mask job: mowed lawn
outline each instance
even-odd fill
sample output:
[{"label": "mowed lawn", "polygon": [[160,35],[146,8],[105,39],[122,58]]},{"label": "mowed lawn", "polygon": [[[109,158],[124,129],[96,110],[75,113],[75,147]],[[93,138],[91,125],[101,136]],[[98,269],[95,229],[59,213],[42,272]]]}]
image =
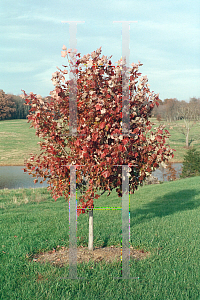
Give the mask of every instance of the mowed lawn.
[{"label": "mowed lawn", "polygon": [[[6,300],[15,299],[25,300],[52,299],[66,300],[79,299],[104,299],[109,300],[113,299],[148,300],[173,300],[200,299],[200,226],[200,177],[193,177],[165,183],[158,185],[149,185],[138,188],[134,195],[130,195],[130,244],[135,248],[151,252],[151,256],[139,261],[130,260],[130,277],[139,277],[139,279],[126,279],[116,280],[112,278],[121,276],[121,263],[106,265],[102,262],[95,265],[91,262],[77,266],[78,277],[85,277],[86,279],[77,280],[63,279],[69,276],[69,266],[59,268],[48,263],[42,264],[33,261],[33,255],[39,252],[51,250],[64,246],[69,246],[69,206],[63,197],[54,202],[46,188],[38,189],[0,190],[1,216],[0,220],[1,224],[0,281],[1,288],[0,293],[0,299]],[[110,211],[94,210],[94,246],[108,246],[121,244],[121,211]],[[78,217],[77,224],[77,245],[88,246],[88,215],[84,214]],[[118,206],[122,203],[114,190],[108,198],[106,194],[94,200],[95,207]]]},{"label": "mowed lawn", "polygon": [[[35,129],[30,127],[30,123],[27,123],[27,120],[6,120],[4,121],[0,121],[0,166],[13,165],[24,165],[24,159],[30,157],[30,153],[39,153],[40,149],[39,145],[36,144],[40,140],[35,134]],[[166,129],[170,132],[171,136],[167,142],[174,151],[174,157],[170,162],[182,162],[187,151],[185,147],[185,136],[179,132],[182,127],[185,131],[186,129],[183,127],[185,124],[183,120],[175,122],[169,123],[163,121],[159,123],[154,117],[149,120],[156,123],[153,128],[161,124],[166,123]],[[200,122],[198,122],[192,126],[190,133],[190,138],[193,138],[195,140],[190,144],[193,146],[200,147]]]}]

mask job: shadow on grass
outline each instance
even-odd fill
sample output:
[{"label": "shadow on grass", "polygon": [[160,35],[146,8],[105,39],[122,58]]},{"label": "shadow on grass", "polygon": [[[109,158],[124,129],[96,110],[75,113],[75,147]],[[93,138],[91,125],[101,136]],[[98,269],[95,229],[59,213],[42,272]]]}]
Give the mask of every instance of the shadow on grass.
[{"label": "shadow on grass", "polygon": [[110,239],[110,234],[108,237],[107,235],[104,239],[102,247],[103,248],[108,246],[108,243]]},{"label": "shadow on grass", "polygon": [[199,195],[199,191],[192,189],[186,189],[173,193],[168,193],[163,196],[158,196],[155,201],[149,202],[148,204],[144,204],[142,208],[134,210],[130,212],[131,226],[132,226],[139,223],[147,222],[151,219],[157,217],[162,217],[173,214],[180,211],[192,210],[199,207],[200,205],[200,199],[194,200],[195,196]]}]

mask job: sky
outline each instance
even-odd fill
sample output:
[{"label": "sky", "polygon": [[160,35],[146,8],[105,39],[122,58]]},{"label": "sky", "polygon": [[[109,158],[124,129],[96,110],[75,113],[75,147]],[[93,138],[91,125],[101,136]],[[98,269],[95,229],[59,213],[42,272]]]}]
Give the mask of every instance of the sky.
[{"label": "sky", "polygon": [[0,87],[5,93],[20,95],[24,89],[27,94],[32,92],[46,98],[54,88],[51,80],[52,74],[57,70],[57,66],[62,69],[62,65],[69,65],[66,57],[60,57],[63,45],[70,49],[70,41],[69,24],[61,21],[81,21],[85,23],[78,23],[76,36],[77,42],[76,50],[82,56],[92,52],[101,47],[102,51],[101,55],[112,56],[111,60],[113,65],[122,57],[122,23],[116,23],[112,21],[138,21],[130,24],[129,36],[130,40],[129,47],[130,51],[129,66],[140,61],[143,65],[139,69],[143,76],[147,75],[150,90],[158,93],[161,100],[168,98],[175,98],[189,102],[192,97],[200,98],[200,0],[194,0],[161,0],[123,0],[119,1],[97,0],[75,0],[71,1],[65,0],[48,1],[28,0],[0,0]]}]

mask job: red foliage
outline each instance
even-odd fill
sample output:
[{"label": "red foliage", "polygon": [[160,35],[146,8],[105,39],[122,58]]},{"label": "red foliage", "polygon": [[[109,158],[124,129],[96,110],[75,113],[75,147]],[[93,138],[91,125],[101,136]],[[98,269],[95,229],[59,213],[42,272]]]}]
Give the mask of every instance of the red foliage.
[{"label": "red foliage", "polygon": [[[69,109],[69,82],[65,80],[66,70],[54,73],[52,80],[56,87],[51,93],[51,99],[44,100],[32,93],[28,95],[24,92],[26,100],[26,105],[32,105],[27,121],[31,123],[31,127],[36,128],[36,134],[44,140],[39,143],[41,147],[41,153],[37,156],[32,156],[26,163],[26,169],[31,174],[35,173],[37,177],[48,179],[49,187],[55,200],[64,194],[69,201],[70,187],[70,165],[80,165],[75,168],[83,171],[82,176],[78,171],[76,183],[81,183],[84,176],[89,176],[89,186],[84,195],[79,198],[79,202],[83,204],[78,206],[78,215],[85,212],[85,208],[94,207],[93,198],[98,199],[99,195],[94,193],[99,189],[106,191],[116,189],[118,196],[122,197],[122,168],[114,165],[129,165],[129,189],[131,194],[142,184],[147,174],[155,170],[162,161],[166,162],[175,155],[168,145],[163,144],[170,134],[164,136],[164,125],[160,125],[155,132],[151,132],[151,136],[147,138],[147,134],[151,129],[153,124],[148,120],[154,106],[158,104],[159,96],[151,93],[148,87],[146,76],[142,77],[138,86],[136,86],[139,76],[138,69],[141,63],[133,64],[130,73],[129,91],[130,99],[130,136],[122,136],[120,127],[122,115],[126,118],[126,114],[122,109],[122,76],[120,66],[113,66],[110,61],[105,67],[107,60],[104,56],[100,59],[101,48],[91,53],[92,58],[89,62],[89,54],[80,58],[80,53],[76,54],[79,58],[76,62],[76,67],[72,72],[79,75],[77,82],[77,128],[78,136],[68,136],[69,113],[73,113],[75,107]],[[79,65],[88,63],[86,70],[78,69]],[[108,74],[108,78],[103,78],[104,73]],[[71,153],[67,153],[66,146],[70,149]],[[74,90],[72,84],[70,89]],[[33,165],[38,167],[33,169]]]}]

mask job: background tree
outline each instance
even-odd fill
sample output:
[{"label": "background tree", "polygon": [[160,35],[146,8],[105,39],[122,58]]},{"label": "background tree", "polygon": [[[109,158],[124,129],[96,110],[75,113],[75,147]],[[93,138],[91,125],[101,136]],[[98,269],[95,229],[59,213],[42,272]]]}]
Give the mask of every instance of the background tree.
[{"label": "background tree", "polygon": [[195,148],[191,148],[193,149],[189,149],[184,157],[182,172],[182,173],[180,176],[180,178],[192,177],[196,176],[200,176],[200,151],[199,151]]},{"label": "background tree", "polygon": [[26,106],[24,105],[25,101],[18,95],[8,94],[9,99],[14,103],[15,111],[13,111],[8,119],[26,119],[27,116],[29,112],[30,106]]},{"label": "background tree", "polygon": [[160,114],[158,114],[156,118],[158,122],[159,120],[159,123],[162,119]]},{"label": "background tree", "polygon": [[200,98],[198,98],[192,97],[194,98],[190,98],[189,104],[191,109],[192,119],[196,121],[199,121],[200,119]]},{"label": "background tree", "polygon": [[[69,83],[65,79],[66,69],[55,72],[52,78],[55,88],[51,93],[51,99],[47,101],[32,93],[28,95],[24,92],[24,97],[27,105],[31,105],[28,121],[36,130],[36,134],[44,140],[40,142],[41,152],[37,157],[33,155],[26,162],[25,170],[36,177],[41,177],[49,182],[49,187],[55,200],[63,195],[69,200],[70,186],[70,165],[84,165],[84,167],[77,167],[77,170],[82,170],[82,174],[78,171],[76,183],[81,184],[84,176],[88,181],[88,185],[84,195],[79,196],[78,216],[88,208],[93,211],[94,205],[93,200],[99,198],[98,190],[108,191],[108,196],[114,188],[120,198],[122,194],[122,168],[113,165],[129,165],[129,190],[132,195],[139,185],[142,185],[145,178],[153,172],[162,162],[166,162],[173,156],[173,150],[164,142],[170,135],[163,124],[156,128],[154,133],[151,129],[153,124],[149,120],[154,104],[159,105],[158,101],[159,97],[150,91],[147,76],[142,77],[138,80],[141,75],[138,70],[141,63],[131,65],[129,77],[130,81],[125,87],[130,90],[130,124],[129,136],[123,136],[120,129],[122,114],[127,118],[127,108],[129,99],[123,100],[125,108],[122,112],[122,76],[126,71],[124,66],[122,72],[120,65],[124,64],[121,59],[116,67],[104,56],[100,59],[101,48],[91,53],[91,60],[89,54],[80,58],[80,53],[76,54],[79,58],[76,62],[74,73],[77,77],[77,130],[80,135],[76,136],[69,136]],[[63,46],[62,56],[66,56],[70,51]],[[78,69],[80,64],[86,65],[86,70]],[[73,114],[76,108],[71,108]],[[74,54],[70,53],[72,59]],[[70,85],[71,90],[74,86]]]},{"label": "background tree", "polygon": [[176,128],[177,131],[185,136],[186,140],[186,148],[189,148],[190,145],[194,140],[199,138],[199,136],[193,136],[192,139],[189,140],[189,134],[192,127],[196,122],[198,120],[199,116],[198,106],[194,104],[194,101],[189,102],[191,103],[186,103],[185,101],[181,101],[180,104],[178,111],[179,113],[179,118],[183,120],[184,120],[185,126],[180,128]]},{"label": "background tree", "polygon": [[172,121],[176,121],[178,117],[177,115],[177,111],[178,101],[176,98],[172,98],[168,99],[164,99],[163,108],[164,106],[164,117],[166,121],[171,123]]},{"label": "background tree", "polygon": [[0,120],[3,120],[10,117],[12,112],[13,112],[17,109],[14,108],[14,102],[10,100],[8,95],[2,90],[0,90]]}]

